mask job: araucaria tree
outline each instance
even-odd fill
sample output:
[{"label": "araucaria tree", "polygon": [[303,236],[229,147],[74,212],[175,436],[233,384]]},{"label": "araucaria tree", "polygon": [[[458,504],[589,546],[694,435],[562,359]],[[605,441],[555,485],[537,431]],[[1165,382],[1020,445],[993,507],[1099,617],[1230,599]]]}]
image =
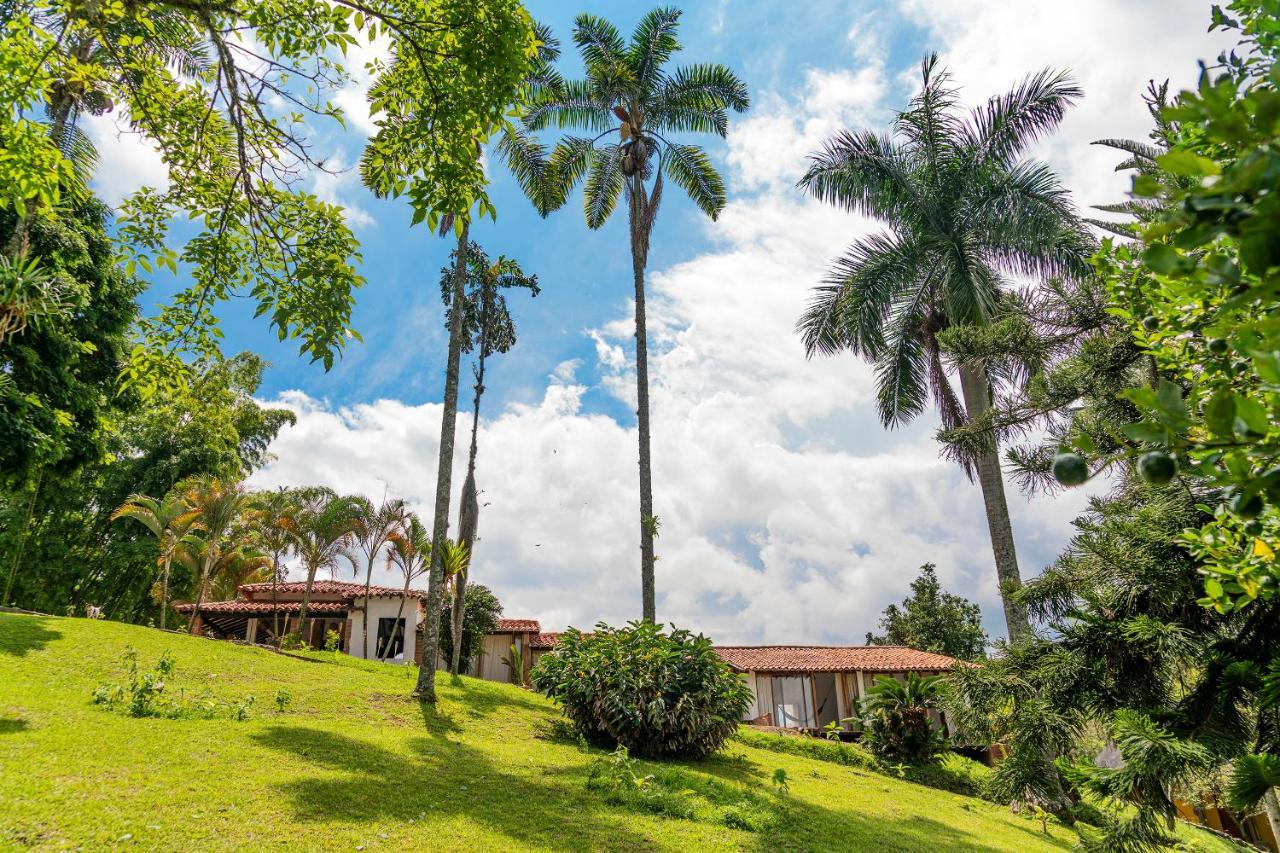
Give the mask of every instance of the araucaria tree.
[{"label": "araucaria tree", "polygon": [[729,112],[748,108],[747,86],[729,69],[719,64],[698,64],[667,70],[668,61],[681,49],[677,34],[680,11],[669,7],[657,9],[643,16],[628,45],[610,22],[588,14],[578,16],[573,34],[585,66],[585,80],[553,80],[540,89],[524,119],[532,132],[551,127],[580,129],[586,136],[567,135],[557,142],[543,175],[544,191],[534,199],[549,210],[562,206],[575,186],[585,177],[584,214],[589,229],[602,228],[623,196],[627,204],[634,290],[639,461],[642,618],[655,622],[654,540],[658,525],[652,491],[645,277],[650,242],[666,178],[676,183],[705,214],[715,219],[726,203],[724,184],[702,148],[678,141],[678,135],[693,132],[726,136]]},{"label": "araucaria tree", "polygon": [[[454,577],[451,616],[452,652],[450,656],[450,672],[459,675],[461,657],[464,605],[469,572],[469,562],[473,554],[478,525],[479,505],[475,474],[478,445],[478,425],[488,357],[496,353],[507,353],[516,343],[515,324],[508,307],[504,291],[514,288],[527,289],[532,297],[538,294],[537,276],[526,276],[517,261],[502,255],[492,262],[481,246],[473,242],[468,245],[466,262],[467,280],[463,318],[463,351],[475,351],[472,420],[467,470],[460,499],[458,540],[468,554],[468,565]],[[441,288],[445,304],[451,306],[453,299],[453,279],[451,267],[442,271]]]},{"label": "araucaria tree", "polygon": [[[958,364],[963,406],[953,389],[937,336],[951,327],[988,325],[998,318],[1008,275],[1048,278],[1084,273],[1091,244],[1056,176],[1045,165],[1020,157],[1030,144],[1056,127],[1068,106],[1082,93],[1066,74],[1044,70],[966,115],[958,113],[955,89],[933,55],[922,63],[923,87],[893,123],[893,136],[843,130],[815,155],[799,185],[816,198],[884,220],[890,231],[856,240],[834,266],[798,324],[808,355],[850,352],[874,364],[877,376],[879,417],[886,427],[900,426],[922,414],[932,396],[945,429],[981,422],[991,411],[993,374],[978,360]],[[998,442],[991,436],[964,460],[967,473],[976,473],[981,486],[1010,641],[1021,641],[1030,631],[1025,608],[1012,597],[1021,582],[1001,470]]]}]

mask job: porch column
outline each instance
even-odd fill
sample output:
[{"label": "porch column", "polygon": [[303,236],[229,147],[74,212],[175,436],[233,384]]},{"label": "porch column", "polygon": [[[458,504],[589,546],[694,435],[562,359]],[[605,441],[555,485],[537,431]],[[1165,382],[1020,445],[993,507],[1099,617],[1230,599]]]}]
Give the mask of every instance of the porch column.
[{"label": "porch column", "polygon": [[[848,687],[844,673],[837,672],[835,675],[835,685],[837,696],[837,705],[838,719],[842,721],[852,716],[849,705]],[[846,728],[845,724],[841,721],[841,728]]]},{"label": "porch column", "polygon": [[256,639],[258,623],[258,617],[250,617],[247,621],[245,640],[251,644],[256,643]]},{"label": "porch column", "polygon": [[341,649],[348,654],[351,654],[350,640],[352,628],[352,620],[349,614],[343,625]]}]

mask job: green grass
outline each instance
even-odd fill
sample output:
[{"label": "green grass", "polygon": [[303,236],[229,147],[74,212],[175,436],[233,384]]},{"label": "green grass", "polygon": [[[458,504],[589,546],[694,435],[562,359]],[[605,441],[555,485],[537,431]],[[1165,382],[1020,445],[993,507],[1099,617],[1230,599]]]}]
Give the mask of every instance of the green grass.
[{"label": "green grass", "polygon": [[[117,623],[0,613],[0,848],[142,847],[150,849],[565,849],[1011,850],[1068,850],[1076,837],[1061,826],[1044,835],[1037,824],[983,801],[930,789],[858,768],[731,743],[725,752],[702,763],[642,764],[670,796],[689,798],[688,818],[586,789],[587,770],[596,754],[574,744],[549,701],[507,685],[443,677],[438,709],[426,709],[408,698],[414,670],[317,653],[314,661]],[[178,667],[165,695],[209,693],[226,704],[255,696],[249,720],[134,718],[91,702],[95,687],[123,677],[122,654],[132,645],[146,669],[168,649]],[[777,767],[787,771],[789,792],[776,791],[771,781]],[[1195,844],[1206,852],[1230,847],[1197,833]],[[285,712],[276,711],[274,697],[282,689],[292,697]]]}]

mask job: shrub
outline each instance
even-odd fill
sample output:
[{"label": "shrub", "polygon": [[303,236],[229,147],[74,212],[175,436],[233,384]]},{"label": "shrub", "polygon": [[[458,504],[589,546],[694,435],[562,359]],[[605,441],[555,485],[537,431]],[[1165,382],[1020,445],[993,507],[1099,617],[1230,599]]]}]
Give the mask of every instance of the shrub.
[{"label": "shrub", "polygon": [[946,737],[932,725],[930,710],[937,707],[941,697],[942,676],[921,676],[908,672],[905,683],[890,677],[877,677],[866,699],[863,738],[869,748],[880,758],[919,763],[934,759],[946,749]]},{"label": "shrub", "polygon": [[600,744],[625,746],[633,754],[646,757],[703,757],[719,748],[737,728],[752,699],[744,682],[721,660],[706,637],[675,628],[669,634],[653,623],[633,622],[618,630],[599,623],[594,634],[585,635],[573,628],[565,633],[553,651],[542,656],[532,673],[533,686],[559,703],[567,716],[589,741]]}]

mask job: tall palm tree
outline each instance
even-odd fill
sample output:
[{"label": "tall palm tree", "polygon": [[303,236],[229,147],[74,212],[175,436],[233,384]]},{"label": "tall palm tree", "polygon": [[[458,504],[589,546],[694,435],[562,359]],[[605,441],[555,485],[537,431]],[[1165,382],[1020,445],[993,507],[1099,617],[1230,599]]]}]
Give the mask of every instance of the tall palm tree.
[{"label": "tall palm tree", "polygon": [[[957,111],[955,90],[933,54],[922,62],[923,88],[893,122],[893,136],[843,130],[815,155],[799,185],[816,198],[884,220],[891,231],[856,240],[836,263],[798,324],[809,356],[849,351],[876,365],[879,416],[886,427],[901,426],[921,414],[932,396],[945,429],[980,421],[992,406],[992,375],[985,363],[967,360],[958,365],[963,407],[954,393],[937,337],[949,327],[989,325],[998,314],[1007,275],[1053,277],[1085,273],[1090,242],[1056,176],[1043,164],[1020,156],[1032,142],[1054,129],[1081,92],[1065,73],[1042,71],[964,116]],[[1030,632],[1026,611],[1010,597],[1021,583],[1002,477],[998,442],[993,434],[973,454],[971,462],[981,486],[1010,640],[1016,642]]]},{"label": "tall palm tree", "polygon": [[240,483],[230,483],[214,477],[200,477],[179,485],[181,499],[195,515],[193,524],[199,531],[198,559],[195,564],[197,583],[197,597],[192,613],[189,631],[194,634],[199,623],[200,608],[214,569],[227,554],[239,547],[240,543],[232,540],[232,532],[249,506],[250,499]]},{"label": "tall palm tree", "polygon": [[[527,289],[533,297],[539,293],[536,275],[526,275],[515,260],[502,256],[492,262],[479,244],[472,242],[468,247],[466,292],[463,316],[463,352],[475,351],[472,420],[467,470],[460,499],[458,540],[465,548],[468,555],[473,554],[478,525],[479,505],[475,474],[478,445],[478,424],[487,360],[491,354],[508,352],[516,341],[515,325],[503,291],[515,288]],[[464,570],[454,576],[452,618],[453,650],[450,663],[450,673],[459,674],[463,607],[469,571]],[[449,284],[442,279],[442,295],[448,305],[452,293]]]},{"label": "tall palm tree", "polygon": [[[428,571],[432,549],[429,533],[416,514],[410,513],[391,535],[387,552],[387,567],[394,566],[400,570],[404,578],[404,585],[399,605],[395,625],[402,619],[412,581]],[[385,647],[378,649],[378,660],[384,660],[392,644],[388,643]]]},{"label": "tall palm tree", "polygon": [[300,607],[297,625],[300,631],[304,624],[316,575],[321,568],[335,569],[341,557],[355,562],[349,550],[359,526],[357,505],[351,498],[338,496],[331,490],[324,488],[311,488],[304,491],[300,497],[300,507],[296,517],[297,531],[296,551],[303,563],[307,573],[303,597]]},{"label": "tall palm tree", "polygon": [[587,227],[597,230],[606,223],[624,192],[627,200],[634,292],[635,316],[642,607],[644,620],[655,621],[654,544],[658,521],[654,511],[652,489],[645,279],[649,246],[666,176],[681,188],[704,213],[714,220],[726,203],[723,181],[702,148],[676,141],[677,134],[696,132],[726,136],[729,110],[744,111],[749,104],[746,86],[730,69],[718,64],[698,64],[667,70],[667,62],[682,48],[676,36],[680,11],[669,7],[652,10],[639,22],[628,45],[609,21],[585,13],[577,17],[573,36],[585,65],[586,79],[570,81],[556,80],[540,88],[524,119],[531,132],[552,126],[585,130],[590,136],[565,136],[557,143],[542,174],[542,189],[534,200],[548,210],[562,206],[575,186],[585,177],[584,210]]},{"label": "tall palm tree", "polygon": [[132,494],[110,517],[112,521],[124,518],[130,518],[144,525],[158,541],[160,552],[157,563],[161,568],[160,628],[165,630],[169,599],[171,566],[199,513],[186,504],[179,493],[171,492],[161,500],[139,493]]},{"label": "tall palm tree", "polygon": [[278,648],[281,640],[279,620],[279,610],[278,585],[285,579],[282,561],[287,554],[295,549],[299,530],[296,519],[300,506],[297,491],[281,486],[275,490],[255,495],[253,514],[258,541],[262,549],[271,557],[272,570],[273,637]]},{"label": "tall palm tree", "polygon": [[351,498],[356,514],[356,528],[354,538],[354,551],[366,559],[365,594],[365,616],[362,620],[362,655],[368,658],[368,606],[372,571],[375,561],[388,545],[391,536],[402,524],[408,511],[404,501],[399,499],[384,500],[379,506],[363,496]]}]

